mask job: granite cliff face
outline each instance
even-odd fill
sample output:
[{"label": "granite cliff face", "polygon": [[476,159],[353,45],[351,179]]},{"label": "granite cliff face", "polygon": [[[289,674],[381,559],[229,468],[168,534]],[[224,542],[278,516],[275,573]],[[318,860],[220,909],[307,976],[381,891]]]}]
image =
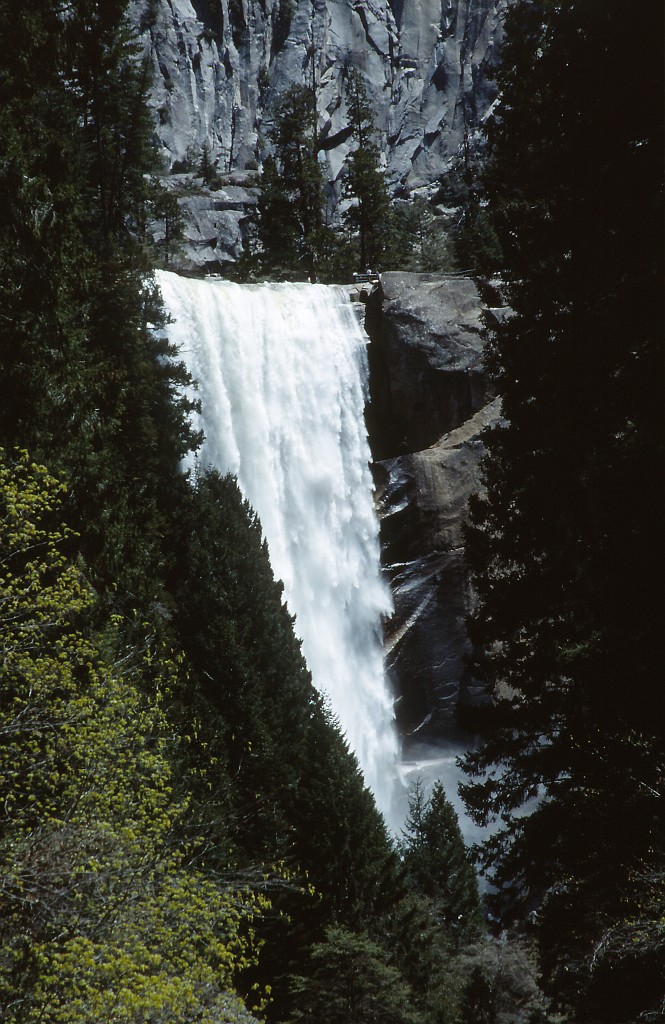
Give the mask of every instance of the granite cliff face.
[{"label": "granite cliff face", "polygon": [[[322,152],[333,205],[344,161],[350,149],[344,94],[345,73],[350,64],[361,70],[375,108],[378,135],[393,191],[403,194],[436,182],[451,160],[459,156],[465,137],[473,138],[496,97],[491,75],[501,32],[501,17],[506,0],[191,0],[132,0],[130,11],[154,70],[152,104],[164,165],[170,172],[196,169],[205,145],[212,165],[222,175],[235,175],[235,187],[247,189],[267,152],[266,131],[275,97],[292,83],[315,83]],[[227,238],[217,255],[222,261],[239,255],[239,216],[218,217],[214,233],[210,223],[189,232],[198,244]],[[249,205],[256,199],[250,187],[244,198]]]},{"label": "granite cliff face", "polygon": [[169,165],[185,160],[189,149],[199,152],[206,142],[220,172],[256,168],[264,152],[261,130],[276,94],[295,82],[316,83],[322,138],[333,179],[339,172],[348,144],[344,100],[344,74],[349,63],[361,69],[376,109],[377,127],[383,138],[388,169],[394,181],[416,187],[436,179],[469,130],[473,131],[482,122],[496,94],[488,77],[495,59],[504,0],[233,0],[133,0],[131,11],[155,70],[153,101],[158,120],[157,133]]},{"label": "granite cliff face", "polygon": [[479,463],[483,453],[481,431],[500,417],[498,401],[493,399],[482,365],[481,303],[473,281],[432,275],[391,273],[382,275],[382,286],[369,297],[366,324],[371,340],[372,395],[370,429],[376,460],[374,467],[385,570],[394,594],[395,612],[386,634],[387,667],[398,698],[397,717],[408,748],[427,740],[461,740],[453,715],[456,703],[473,700],[475,695],[463,665],[467,643],[465,620],[473,601],[462,553],[462,531],[469,495],[479,489]]},{"label": "granite cliff face", "polygon": [[489,400],[489,390],[481,359],[483,344],[480,299],[474,282],[469,278],[419,273],[383,273],[380,293],[373,296],[367,312],[367,327],[374,341],[370,354],[372,381],[372,415],[378,417],[375,454],[378,459],[413,452],[427,447],[467,420]]}]

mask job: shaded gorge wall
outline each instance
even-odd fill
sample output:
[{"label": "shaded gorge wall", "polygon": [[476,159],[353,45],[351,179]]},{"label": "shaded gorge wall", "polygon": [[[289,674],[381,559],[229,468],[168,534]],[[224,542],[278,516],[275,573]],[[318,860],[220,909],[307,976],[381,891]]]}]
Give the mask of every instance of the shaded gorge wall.
[{"label": "shaded gorge wall", "polygon": [[386,672],[396,695],[396,717],[402,741],[403,777],[407,783],[421,777],[426,784],[440,777],[459,815],[466,841],[481,837],[467,818],[457,791],[459,776],[455,758],[473,745],[476,739],[458,726],[457,705],[479,700],[480,695],[465,667],[464,657],[468,644],[465,620],[474,603],[463,555],[463,527],[470,495],[480,489],[479,465],[483,454],[482,430],[499,419],[500,411],[482,364],[483,317],[492,313],[483,309],[475,284],[468,278],[430,274],[386,273],[368,299],[365,323],[371,340],[369,348],[371,395],[368,417],[381,539],[383,572],[391,588],[395,610],[385,629]]}]

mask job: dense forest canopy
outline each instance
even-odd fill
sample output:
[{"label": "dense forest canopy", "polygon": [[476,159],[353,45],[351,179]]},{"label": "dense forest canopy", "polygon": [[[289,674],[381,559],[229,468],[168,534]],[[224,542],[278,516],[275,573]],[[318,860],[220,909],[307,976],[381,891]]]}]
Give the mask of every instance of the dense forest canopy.
[{"label": "dense forest canopy", "polygon": [[466,550],[480,604],[470,626],[475,652],[472,667],[492,697],[475,724],[486,729],[484,746],[465,760],[473,781],[466,789],[467,802],[480,823],[498,819],[503,827],[486,842],[480,856],[499,888],[497,905],[523,916],[534,910],[544,972],[558,999],[583,1021],[657,1020],[665,1013],[663,947],[665,747],[662,691],[663,553],[663,147],[662,4],[646,3],[627,14],[619,2],[526,0],[509,7],[499,80],[502,102],[488,129],[489,154],[482,178],[484,210],[501,247],[501,261],[489,266],[512,313],[491,335],[486,356],[502,401],[505,421],[488,432],[483,495],[473,505]]}]

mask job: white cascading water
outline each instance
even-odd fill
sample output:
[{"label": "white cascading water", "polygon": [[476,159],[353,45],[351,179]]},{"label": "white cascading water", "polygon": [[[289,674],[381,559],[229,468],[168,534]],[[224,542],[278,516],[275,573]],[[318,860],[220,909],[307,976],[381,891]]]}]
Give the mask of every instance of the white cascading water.
[{"label": "white cascading water", "polygon": [[285,596],[316,688],[326,696],[390,828],[399,827],[399,757],[392,702],[384,677],[380,622],[391,610],[391,596],[380,576],[380,551],[364,415],[367,387],[366,341],[344,288],[304,284],[241,285],[220,280],[195,280],[160,271],[157,276],[167,311],[174,320],[167,332],[199,386],[205,442],[200,455],[203,463],[234,474],[244,494],[258,514],[268,543],[273,572],[284,582]]}]

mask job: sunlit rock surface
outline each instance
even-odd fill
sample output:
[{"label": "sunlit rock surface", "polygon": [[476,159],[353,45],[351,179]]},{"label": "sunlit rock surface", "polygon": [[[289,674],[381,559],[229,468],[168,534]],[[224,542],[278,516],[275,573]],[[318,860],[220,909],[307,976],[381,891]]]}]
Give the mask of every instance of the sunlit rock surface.
[{"label": "sunlit rock surface", "polygon": [[[343,87],[348,66],[360,68],[376,112],[377,137],[394,192],[401,194],[435,183],[453,159],[460,157],[465,137],[474,138],[497,95],[492,78],[501,31],[501,15],[507,0],[299,0],[132,0],[129,8],[154,75],[151,103],[155,114],[155,130],[166,172],[196,171],[205,145],[212,165],[222,177],[240,171],[259,171],[269,148],[267,133],[276,96],[293,83],[315,84],[322,151],[332,204],[339,193],[339,178],[351,145]],[[240,255],[238,236],[231,233],[227,238],[231,259]],[[217,253],[222,263],[229,254]]]},{"label": "sunlit rock surface", "polygon": [[506,0],[313,0],[134,0],[130,9],[156,73],[152,102],[158,117],[157,134],[171,165],[207,143],[220,172],[255,166],[262,153],[261,127],[275,95],[292,83],[316,83],[320,122],[334,177],[348,143],[343,95],[345,68],[352,63],[362,70],[377,113],[377,126],[384,137],[387,162],[391,175],[413,188],[435,179],[463,139],[465,129],[473,130],[483,120],[496,94],[490,79]]}]

